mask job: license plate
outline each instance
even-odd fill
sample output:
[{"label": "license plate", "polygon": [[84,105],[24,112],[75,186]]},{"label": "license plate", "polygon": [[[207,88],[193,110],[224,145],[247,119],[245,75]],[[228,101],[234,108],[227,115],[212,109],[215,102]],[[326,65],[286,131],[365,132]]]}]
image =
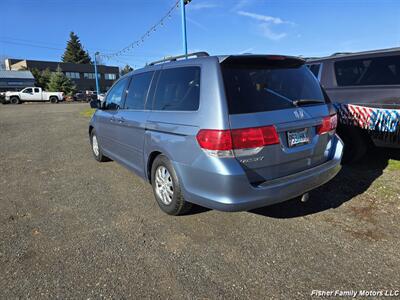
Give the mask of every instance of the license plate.
[{"label": "license plate", "polygon": [[308,132],[307,128],[299,130],[292,131],[288,131],[287,133],[288,141],[288,146],[291,147],[302,145],[309,143],[310,139],[309,140]]}]

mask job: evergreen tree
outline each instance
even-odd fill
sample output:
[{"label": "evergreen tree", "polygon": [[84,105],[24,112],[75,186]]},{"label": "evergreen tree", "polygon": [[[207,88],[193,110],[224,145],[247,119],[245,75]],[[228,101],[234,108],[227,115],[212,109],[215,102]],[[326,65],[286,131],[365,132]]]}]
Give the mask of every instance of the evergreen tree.
[{"label": "evergreen tree", "polygon": [[47,67],[45,70],[41,71],[35,68],[34,68],[30,70],[35,79],[36,85],[37,86],[42,88],[43,89],[47,89],[48,84],[50,80],[51,74],[50,70]]},{"label": "evergreen tree", "polygon": [[78,36],[73,32],[71,32],[69,41],[67,43],[66,49],[62,57],[62,61],[64,62],[82,64],[91,64],[91,59],[88,52],[84,50],[84,49],[80,41]]},{"label": "evergreen tree", "polygon": [[122,76],[134,70],[131,66],[127,64],[124,68],[120,70],[120,75]]},{"label": "evergreen tree", "polygon": [[59,91],[63,92],[67,95],[71,95],[76,91],[76,87],[74,83],[61,72],[61,68],[58,65],[57,71],[51,74],[49,82],[47,87],[48,91],[52,92],[56,92]]}]

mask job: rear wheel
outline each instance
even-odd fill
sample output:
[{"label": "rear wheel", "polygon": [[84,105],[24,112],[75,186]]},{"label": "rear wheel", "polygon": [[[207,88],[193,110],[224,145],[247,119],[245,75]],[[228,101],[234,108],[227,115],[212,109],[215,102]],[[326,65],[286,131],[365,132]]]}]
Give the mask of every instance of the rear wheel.
[{"label": "rear wheel", "polygon": [[20,99],[17,97],[11,97],[10,99],[10,103],[15,104],[20,104]]},{"label": "rear wheel", "polygon": [[355,163],[359,161],[364,157],[368,150],[371,144],[368,136],[366,132],[360,128],[352,127],[354,126],[338,126],[337,132],[340,137],[344,143],[343,163],[346,164]]},{"label": "rear wheel", "polygon": [[170,215],[181,215],[186,213],[192,208],[192,204],[184,199],[182,194],[180,184],[178,178],[171,162],[163,155],[158,155],[154,161],[152,167],[151,175],[151,179],[154,195],[159,206],[161,210]]},{"label": "rear wheel", "polygon": [[109,161],[110,159],[104,155],[103,155],[97,136],[95,131],[94,128],[91,132],[90,137],[92,152],[94,157],[97,161],[102,162]]},{"label": "rear wheel", "polygon": [[50,102],[53,103],[57,103],[58,102],[58,98],[54,96],[53,96],[49,98]]}]

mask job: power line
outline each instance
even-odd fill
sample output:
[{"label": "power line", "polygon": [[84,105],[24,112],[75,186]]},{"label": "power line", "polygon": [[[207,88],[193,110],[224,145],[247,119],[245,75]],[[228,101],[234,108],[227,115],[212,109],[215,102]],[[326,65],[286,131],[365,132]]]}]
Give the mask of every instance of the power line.
[{"label": "power line", "polygon": [[[116,57],[111,57],[107,59],[109,60],[113,60],[113,61],[125,64],[137,66],[136,65],[131,62],[126,61],[127,58],[129,60],[133,58],[140,59],[147,58],[150,56],[146,55],[134,55],[124,54],[118,56],[118,60]],[[28,43],[17,42],[11,41],[4,41],[0,39],[0,44],[5,43],[3,44],[7,44],[18,45],[23,46],[36,48],[53,50],[60,51],[64,51],[65,49],[58,48],[39,45]],[[158,53],[158,57],[162,55],[162,53]]]},{"label": "power line", "polygon": [[25,42],[31,43],[38,44],[42,45],[47,46],[63,47],[63,45],[56,43],[52,43],[35,40],[33,40],[22,38],[18,38],[6,36],[0,36],[0,39],[3,40],[9,40],[13,41],[22,42],[27,43]]},{"label": "power line", "polygon": [[41,45],[26,43],[20,42],[8,41],[0,40],[0,43],[5,44],[10,44],[26,46],[30,47],[46,49],[55,50],[59,51],[64,49],[52,47],[45,46]]},{"label": "power line", "polygon": [[[125,63],[123,60],[119,60],[114,57],[118,57],[127,58],[126,56],[133,56],[138,57],[137,55],[125,54],[127,52],[142,45],[147,38],[160,27],[164,26],[165,22],[172,17],[172,14],[174,10],[180,7],[180,0],[177,0],[175,3],[159,21],[152,26],[137,40],[129,44],[129,45],[118,51],[110,53],[98,53],[97,56],[109,60],[113,60]],[[30,43],[31,41],[26,39],[12,38],[8,37],[0,36],[0,43],[7,44],[11,44],[37,48],[47,49],[51,50],[64,51],[64,48],[58,48],[51,46],[51,44],[40,43],[36,42]]]},{"label": "power line", "polygon": [[107,54],[100,54],[98,55],[106,59],[110,59],[117,56],[123,56],[125,52],[127,52],[136,48],[143,44],[145,40],[146,39],[154,32],[160,27],[164,26],[165,22],[172,17],[172,12],[179,7],[180,0],[179,0],[175,2],[175,3],[168,11],[156,24],[152,26],[137,40],[131,43],[127,46],[120,50],[116,52]]},{"label": "power line", "polygon": [[[35,41],[26,39],[18,38],[13,38],[4,36],[0,36],[0,43],[6,44],[10,44],[19,45],[30,47],[47,49],[54,50],[64,51],[66,49],[64,48],[57,48],[62,46],[61,44],[49,43],[39,41]],[[107,51],[111,51],[113,50],[105,49],[100,49],[98,50]]]}]

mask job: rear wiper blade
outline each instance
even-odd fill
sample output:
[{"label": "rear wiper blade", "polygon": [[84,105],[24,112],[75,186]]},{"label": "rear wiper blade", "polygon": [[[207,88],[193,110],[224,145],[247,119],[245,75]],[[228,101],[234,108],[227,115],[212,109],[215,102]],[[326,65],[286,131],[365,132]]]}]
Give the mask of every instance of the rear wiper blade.
[{"label": "rear wiper blade", "polygon": [[293,104],[296,106],[299,106],[305,104],[325,104],[325,101],[321,100],[313,99],[300,99],[296,100],[293,100]]},{"label": "rear wiper blade", "polygon": [[284,100],[295,106],[298,106],[292,101],[293,100],[273,90],[268,88],[265,88],[263,89],[270,93],[274,94],[274,95],[279,97]]}]

